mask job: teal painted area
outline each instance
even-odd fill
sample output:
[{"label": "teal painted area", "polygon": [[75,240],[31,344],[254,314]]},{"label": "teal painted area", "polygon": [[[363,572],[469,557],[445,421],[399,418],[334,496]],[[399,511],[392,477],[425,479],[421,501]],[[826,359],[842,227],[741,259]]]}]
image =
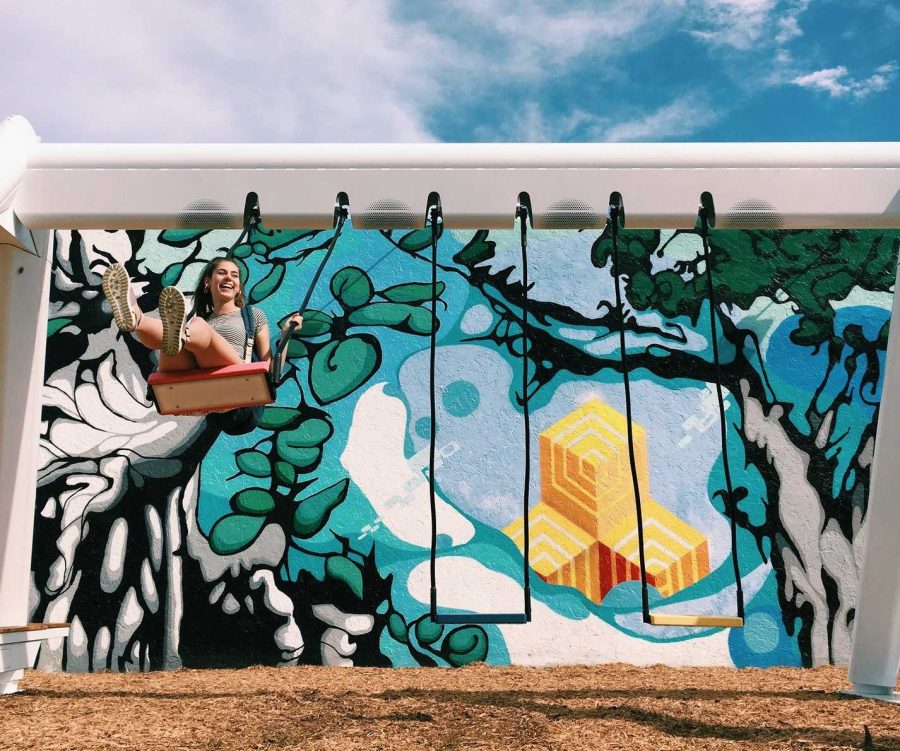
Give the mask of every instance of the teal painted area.
[{"label": "teal painted area", "polygon": [[445,408],[452,416],[463,417],[470,414],[478,407],[480,400],[480,395],[477,387],[469,381],[458,380],[451,383],[444,389],[443,398]]},{"label": "teal painted area", "polygon": [[[475,538],[451,553],[474,559],[499,574],[521,582],[522,560],[519,550],[500,529],[521,513],[521,445],[519,395],[521,378],[522,330],[518,321],[504,321],[490,288],[471,288],[460,267],[442,268],[442,306],[440,312],[438,442],[458,441],[465,461],[441,469],[441,492],[475,524]],[[632,375],[636,401],[635,418],[650,434],[651,490],[667,507],[707,535],[715,567],[709,575],[665,601],[652,591],[653,606],[713,603],[729,613],[733,606],[733,570],[724,505],[715,492],[724,487],[717,427],[696,417],[705,382],[680,372],[670,377],[638,367]],[[404,584],[414,568],[428,560],[428,551],[400,541],[379,520],[357,487],[351,485],[345,501],[332,513],[328,527],[287,556],[290,576],[304,569],[323,579],[322,555],[336,551],[335,536],[343,537],[364,554],[375,550],[381,575],[393,577],[391,608],[413,619],[426,612],[428,604],[413,599]],[[794,315],[772,331],[763,360],[751,353],[771,397],[788,406],[795,429],[810,431],[804,413],[817,391],[819,401],[833,398],[837,383],[820,386],[828,363],[823,347],[805,347],[788,341],[800,324]],[[366,382],[386,384],[386,394],[401,397],[409,413],[409,431],[405,439],[410,454],[427,446],[427,341],[398,331],[370,328],[384,353],[380,366]],[[696,637],[697,633],[653,632],[639,623],[639,587],[632,582],[613,589],[598,607],[574,589],[547,584],[532,575],[534,597],[560,615],[577,620],[593,615],[639,640],[675,642]],[[800,661],[796,640],[783,631],[774,576],[770,574],[748,593],[748,626],[730,639],[735,664],[793,664]],[[622,411],[621,375],[606,367],[586,379],[552,358],[539,365],[557,368],[554,376],[532,398],[535,467],[531,489],[533,503],[541,497],[536,435],[598,389],[602,399]],[[351,263],[367,270],[376,290],[426,277],[427,258],[396,252],[378,235],[351,232],[322,278]],[[753,529],[766,526],[767,487],[761,469],[745,452],[740,400],[728,397],[727,430],[735,484],[747,490],[738,507]],[[589,298],[571,296],[571,288],[603,290],[603,280],[583,285],[589,271],[569,273],[549,260],[571,249],[569,237],[554,232],[536,251],[535,293],[588,313],[594,307]],[[263,432],[247,439],[220,439],[205,461],[200,523],[205,531],[227,508],[227,497],[253,482],[248,478],[225,479],[234,472],[232,457],[238,446],[266,439]],[[709,306],[699,305],[695,316],[645,318],[645,324],[672,333],[671,350],[689,352],[701,368],[712,357],[708,341]],[[326,406],[336,434],[326,445],[311,488],[325,487],[345,476],[340,459],[361,389]],[[544,331],[584,353],[617,358],[615,331],[603,332],[544,317],[538,322]],[[773,543],[741,528],[737,551],[745,577],[769,560]],[[888,313],[882,308],[845,307],[837,312],[835,331],[855,322],[871,338]],[[853,400],[836,418],[835,429],[845,436],[859,433],[872,418],[872,407]],[[297,272],[292,270],[284,289],[263,304],[272,320],[308,282],[306,261]],[[286,405],[307,399],[308,361],[298,363],[297,384],[288,384],[278,396]],[[380,638],[380,647],[396,665],[416,664],[416,658],[385,631]],[[659,335],[629,334],[629,351],[636,359],[658,347]],[[494,232],[499,246],[487,267],[500,271],[514,246],[513,237]],[[509,658],[498,629],[489,626],[489,662],[503,662]],[[336,316],[341,311],[324,286],[313,295],[311,305]],[[460,232],[442,239],[441,258],[448,259],[467,242]],[[494,483],[486,470],[473,471],[476,451],[490,458],[490,465],[500,470]],[[856,454],[837,445],[831,451],[840,468],[847,469]],[[734,361],[741,352],[725,339],[719,343],[723,362]],[[499,499],[493,513],[478,505],[479,493]],[[746,320],[757,337],[767,334],[766,323],[752,317]],[[513,284],[518,273],[511,264],[504,280]],[[867,396],[877,400],[878,379]],[[538,372],[530,360],[529,376]],[[439,534],[439,547],[449,539]]]},{"label": "teal painted area", "polygon": [[[341,239],[312,296],[304,327],[293,343],[290,372],[264,425],[245,436],[218,435],[207,452],[200,452],[202,425],[146,447],[148,491],[135,480],[118,506],[143,509],[145,492],[163,498],[188,485],[195,466],[201,466],[196,522],[210,549],[199,563],[195,545],[186,554],[195,627],[227,631],[235,623],[212,594],[221,583],[239,605],[258,609],[233,631],[272,644],[272,633],[257,633],[264,606],[259,580],[271,573],[308,645],[302,658],[315,662],[323,623],[312,613],[315,605],[371,619],[371,630],[353,635],[358,664],[459,665],[480,659],[503,664],[523,653],[527,629],[555,628],[570,635],[570,642],[539,633],[543,661],[586,660],[581,634],[606,634],[639,659],[642,650],[664,645],[680,663],[680,651],[711,644],[721,651],[699,656],[743,666],[802,665],[828,660],[830,643],[815,643],[807,584],[827,568],[843,596],[853,591],[855,572],[837,570],[818,534],[830,521],[850,551],[865,503],[873,428],[877,418],[897,237],[879,233],[735,232],[715,234],[718,337],[726,395],[726,437],[737,501],[737,551],[746,597],[746,627],[718,639],[708,630],[654,629],[642,623],[639,582],[628,581],[610,589],[599,604],[587,598],[585,555],[576,564],[558,528],[532,541],[581,587],[548,583],[533,571],[530,586],[545,621],[516,628],[439,629],[428,622],[427,463],[429,434],[430,232],[347,232]],[[530,239],[531,315],[523,332],[518,237],[515,232],[447,232],[440,238],[436,367],[437,490],[453,513],[437,532],[439,566],[458,558],[483,565],[485,581],[460,584],[477,601],[522,584],[523,554],[504,530],[524,515],[523,367],[529,380],[531,431],[530,510],[556,497],[556,513],[573,512],[552,493],[574,477],[576,502],[599,505],[604,533],[620,520],[603,514],[633,501],[623,434],[609,425],[560,438],[559,475],[549,476],[551,446],[540,435],[594,399],[624,414],[625,400],[607,240],[596,233],[536,232]],[[735,610],[735,585],[709,331],[711,311],[696,234],[625,232],[621,251],[634,422],[646,444],[650,497],[706,539],[710,573],[667,599],[650,588],[652,608],[730,614]],[[240,250],[248,294],[255,294],[273,329],[296,307],[313,278],[331,232],[291,232],[262,234]],[[165,279],[190,288],[206,260],[231,243],[231,233],[148,233],[133,264],[149,286]],[[584,489],[601,461],[613,467],[602,503]],[[812,532],[791,526],[797,498],[811,499]],[[598,464],[578,463],[571,446],[594,440]],[[50,323],[50,338],[70,336],[69,318]],[[255,549],[256,532],[277,529],[266,550]],[[838,605],[832,596],[818,610],[833,621]],[[381,448],[403,446],[399,464]]]}]

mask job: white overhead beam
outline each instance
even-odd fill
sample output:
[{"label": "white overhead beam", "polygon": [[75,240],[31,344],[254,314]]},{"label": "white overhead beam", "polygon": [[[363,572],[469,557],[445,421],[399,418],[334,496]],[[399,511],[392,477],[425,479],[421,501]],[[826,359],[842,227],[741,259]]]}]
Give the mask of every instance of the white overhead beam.
[{"label": "white overhead beam", "polygon": [[900,143],[857,142],[853,143],[444,143],[402,144],[385,143],[317,144],[38,144],[29,154],[29,166],[34,169],[462,169],[626,169],[789,168],[900,168]]},{"label": "white overhead beam", "polygon": [[319,228],[331,226],[336,194],[347,193],[354,228],[416,227],[425,225],[427,196],[434,191],[440,195],[447,228],[511,228],[519,192],[530,194],[535,228],[603,228],[610,192],[622,193],[628,227],[693,228],[700,192],[711,191],[717,207],[719,228],[872,228],[900,226],[900,144],[868,143],[826,144],[376,144],[38,144],[31,145],[15,206],[22,223],[34,229],[139,229],[240,227],[247,192],[258,193],[264,221],[269,228]]}]

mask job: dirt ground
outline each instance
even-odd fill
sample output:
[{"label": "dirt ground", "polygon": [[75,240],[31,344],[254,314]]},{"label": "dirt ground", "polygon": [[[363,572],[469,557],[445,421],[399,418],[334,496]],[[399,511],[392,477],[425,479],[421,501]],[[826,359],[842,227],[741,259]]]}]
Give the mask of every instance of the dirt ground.
[{"label": "dirt ground", "polygon": [[[554,668],[494,668],[481,665],[458,669],[271,668],[119,674],[68,675],[27,672],[21,694],[0,698],[0,749],[55,751],[59,749],[214,749],[222,751],[253,749],[417,749],[592,749],[654,749],[900,749],[900,705],[841,698],[836,692],[846,685],[846,671],[837,668],[760,670],[639,668],[620,665]],[[872,743],[866,743],[864,725],[869,727]]]}]

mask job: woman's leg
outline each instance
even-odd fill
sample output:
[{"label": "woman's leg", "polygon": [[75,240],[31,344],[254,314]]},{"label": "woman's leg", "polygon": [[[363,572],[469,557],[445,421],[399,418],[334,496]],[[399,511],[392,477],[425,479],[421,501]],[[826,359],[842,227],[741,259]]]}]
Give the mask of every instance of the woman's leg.
[{"label": "woman's leg", "polygon": [[[164,371],[219,367],[243,362],[229,343],[204,320],[196,317],[190,320],[186,328],[188,336],[181,351],[174,355],[167,355],[161,352],[159,362],[160,370]],[[143,315],[139,320],[134,330],[135,335],[148,349],[160,350],[163,342],[163,323],[158,319]]]},{"label": "woman's leg", "polygon": [[202,318],[193,318],[188,325],[188,337],[184,344],[184,348],[195,358],[198,366],[202,368],[207,368],[242,363],[243,359],[236,353],[231,345]]},{"label": "woman's leg", "polygon": [[103,275],[103,291],[113,313],[117,326],[124,332],[133,332],[141,343],[153,350],[160,350],[160,370],[188,370],[200,367],[217,367],[243,362],[228,342],[210,327],[207,322],[199,318],[194,318],[185,326],[185,305],[183,295],[174,288],[165,288],[160,296],[160,314],[164,320],[149,317],[140,311],[125,268],[121,264],[113,263]]},{"label": "woman's leg", "polygon": [[[133,332],[140,342],[152,350],[160,350],[162,343],[162,322],[158,319],[145,315],[141,315]],[[197,361],[190,351],[183,349],[175,355],[167,355],[161,352],[159,358],[159,371],[195,370],[199,367]]]}]

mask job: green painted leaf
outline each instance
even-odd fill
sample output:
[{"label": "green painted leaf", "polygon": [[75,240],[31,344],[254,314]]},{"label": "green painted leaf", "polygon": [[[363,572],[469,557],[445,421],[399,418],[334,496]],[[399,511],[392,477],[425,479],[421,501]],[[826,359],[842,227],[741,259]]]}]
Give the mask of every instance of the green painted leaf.
[{"label": "green painted leaf", "polygon": [[255,304],[260,302],[268,297],[278,290],[281,284],[285,275],[286,266],[280,263],[272,266],[268,273],[250,289],[248,297],[250,303]]},{"label": "green painted leaf", "polygon": [[308,349],[305,343],[292,339],[288,342],[287,351],[287,355],[289,359],[306,357],[308,354]]},{"label": "green painted leaf", "polygon": [[416,637],[420,644],[425,645],[429,645],[439,640],[443,633],[444,629],[442,624],[436,623],[429,618],[424,618],[416,623],[415,631]]},{"label": "green painted leaf", "polygon": [[264,408],[263,413],[258,425],[261,429],[274,430],[293,426],[299,422],[301,418],[301,414],[297,409],[291,408],[272,406],[268,406]]},{"label": "green painted leaf", "polygon": [[163,230],[158,237],[159,242],[173,247],[177,247],[181,248],[190,246],[211,230],[177,229]]},{"label": "green painted leaf", "polygon": [[211,529],[209,539],[211,550],[220,555],[230,555],[241,551],[249,547],[258,536],[267,520],[264,516],[251,516],[240,514],[229,514],[218,520]]},{"label": "green painted leaf", "polygon": [[269,477],[271,474],[271,464],[269,458],[261,452],[251,449],[247,449],[237,453],[236,458],[237,467],[243,472],[254,477]]},{"label": "green painted leaf", "polygon": [[380,346],[375,338],[367,335],[357,335],[343,340],[330,342],[320,349],[312,359],[309,376],[310,388],[320,404],[328,404],[338,400],[351,393],[365,383],[379,368],[381,361]]},{"label": "green painted leaf", "polygon": [[331,556],[326,559],[325,568],[326,577],[345,584],[356,597],[361,600],[363,599],[363,579],[362,572],[357,564],[345,557],[341,556]]},{"label": "green painted leaf", "polygon": [[411,333],[423,335],[430,334],[435,323],[435,319],[430,310],[416,307],[416,311],[411,315],[407,321],[407,325]]},{"label": "green painted leaf", "polygon": [[294,466],[299,471],[307,471],[315,467],[321,458],[322,451],[319,447],[305,448],[295,448],[280,440],[280,437],[276,444],[276,449],[280,458]]},{"label": "green painted leaf", "polygon": [[433,317],[430,310],[413,305],[389,302],[373,303],[352,312],[347,319],[350,324],[364,326],[385,326],[409,333],[425,334],[430,333]]},{"label": "green painted leaf", "polygon": [[345,499],[349,485],[349,479],[344,479],[316,493],[301,500],[294,513],[293,526],[295,536],[303,538],[309,538],[316,534],[324,528],[333,509]]},{"label": "green painted leaf", "polygon": [[267,490],[259,488],[247,488],[240,491],[233,496],[231,500],[231,506],[236,512],[253,516],[263,516],[274,510],[275,506],[275,501],[270,492]]},{"label": "green painted leaf", "polygon": [[484,629],[478,626],[470,625],[455,629],[449,633],[442,645],[442,652],[449,663],[454,666],[458,667],[475,662],[484,661],[488,654],[488,638]]},{"label": "green painted leaf", "polygon": [[274,473],[277,480],[281,485],[288,486],[292,486],[296,480],[297,472],[296,468],[288,462],[282,461],[276,461],[274,469]]},{"label": "green painted leaf", "polygon": [[281,434],[291,445],[299,447],[307,447],[320,446],[326,442],[333,432],[332,425],[326,420],[314,417],[303,421],[299,427],[286,433]]},{"label": "green painted leaf", "polygon": [[263,253],[267,250],[276,250],[292,244],[300,240],[315,236],[320,230],[273,230],[269,231],[263,227],[254,234],[254,252],[259,253],[258,247],[263,247]]},{"label": "green painted leaf", "polygon": [[165,269],[161,277],[161,283],[163,287],[176,286],[184,269],[184,264],[179,262],[171,265]]},{"label": "green painted leaf", "polygon": [[50,319],[48,322],[47,334],[48,338],[64,328],[74,321],[72,318],[64,317]]},{"label": "green painted leaf", "polygon": [[337,272],[332,278],[330,287],[333,295],[345,308],[352,309],[360,307],[369,302],[372,298],[374,291],[371,281],[365,271],[357,267],[347,267]]},{"label": "green painted leaf", "polygon": [[[384,298],[391,302],[400,303],[419,303],[432,300],[432,285],[429,283],[407,283],[393,286],[384,290],[380,293]],[[440,281],[436,284],[437,298],[444,292],[446,285]]]},{"label": "green painted leaf", "polygon": [[478,230],[466,246],[461,249],[453,258],[454,262],[471,267],[488,260],[494,257],[496,244],[495,242],[487,239],[489,234],[488,230]]},{"label": "green painted leaf", "polygon": [[392,612],[389,616],[387,622],[388,631],[392,638],[401,643],[407,643],[408,639],[405,620],[398,612]]},{"label": "green painted leaf", "polygon": [[326,313],[315,309],[307,309],[302,313],[303,319],[303,324],[298,331],[295,332],[295,336],[308,337],[313,337],[323,335],[331,330],[333,323],[333,317]]},{"label": "green painted leaf", "polygon": [[253,246],[247,243],[242,243],[233,249],[232,253],[232,257],[241,259],[249,257],[253,252]]},{"label": "green painted leaf", "polygon": [[[414,230],[404,235],[397,244],[403,250],[414,253],[418,252],[426,248],[430,248],[432,243],[432,231],[430,226],[420,229]],[[442,234],[443,228],[443,224],[438,225],[438,239]]]},{"label": "green painted leaf", "polygon": [[276,442],[276,450],[281,458],[301,470],[307,469],[316,463],[321,456],[321,447],[330,437],[333,431],[331,424],[324,420],[317,418],[312,418],[305,421],[297,428],[279,433]]}]

